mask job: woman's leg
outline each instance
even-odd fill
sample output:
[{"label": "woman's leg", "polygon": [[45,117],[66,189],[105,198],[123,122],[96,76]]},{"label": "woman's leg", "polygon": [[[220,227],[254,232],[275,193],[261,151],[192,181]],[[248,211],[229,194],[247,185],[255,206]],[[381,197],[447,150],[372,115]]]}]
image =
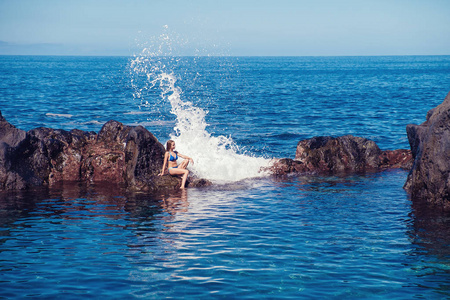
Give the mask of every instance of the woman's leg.
[{"label": "woman's leg", "polygon": [[189,171],[186,169],[180,168],[180,166],[177,168],[172,168],[169,170],[169,174],[172,175],[182,175],[182,178],[181,189],[184,189],[185,187],[186,182]]},{"label": "woman's leg", "polygon": [[189,163],[189,161],[190,160],[186,159],[177,167],[179,168],[186,169]]}]

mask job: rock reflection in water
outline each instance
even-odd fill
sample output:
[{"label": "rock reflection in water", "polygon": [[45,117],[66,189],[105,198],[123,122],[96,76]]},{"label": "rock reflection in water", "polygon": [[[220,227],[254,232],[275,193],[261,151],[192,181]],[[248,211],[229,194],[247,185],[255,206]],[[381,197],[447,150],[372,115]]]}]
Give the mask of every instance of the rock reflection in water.
[{"label": "rock reflection in water", "polygon": [[[426,253],[427,255],[434,256],[440,261],[445,260],[446,267],[447,271],[450,275],[450,213],[428,207],[427,204],[421,204],[420,208],[418,204],[413,204],[413,211],[411,215],[413,225],[411,229],[410,236],[412,241],[417,247],[417,253]],[[449,278],[449,284],[450,282],[450,277]]]}]

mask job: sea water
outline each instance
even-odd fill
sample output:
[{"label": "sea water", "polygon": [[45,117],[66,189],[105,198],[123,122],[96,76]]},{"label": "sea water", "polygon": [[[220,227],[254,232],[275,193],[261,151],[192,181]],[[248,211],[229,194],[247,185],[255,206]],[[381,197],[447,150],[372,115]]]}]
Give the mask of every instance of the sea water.
[{"label": "sea water", "polygon": [[439,299],[450,297],[450,219],[445,215],[431,213],[413,205],[402,187],[408,171],[396,170],[342,177],[301,175],[274,178],[259,171],[274,158],[294,157],[297,141],[315,136],[352,134],[372,139],[384,150],[409,148],[405,128],[408,123],[422,124],[428,110],[441,103],[450,89],[450,56],[344,57],[177,57],[152,48],[146,48],[131,57],[0,56],[0,109],[4,117],[16,127],[26,130],[42,126],[55,128],[99,131],[104,123],[113,119],[132,126],[143,125],[163,143],[173,138],[179,152],[194,158],[191,172],[215,182],[212,187],[151,194],[133,193],[105,184],[87,186],[65,182],[50,189],[44,187],[29,191],[0,193],[0,298],[61,298],[65,299],[96,298],[200,298],[409,299],[414,298]]}]

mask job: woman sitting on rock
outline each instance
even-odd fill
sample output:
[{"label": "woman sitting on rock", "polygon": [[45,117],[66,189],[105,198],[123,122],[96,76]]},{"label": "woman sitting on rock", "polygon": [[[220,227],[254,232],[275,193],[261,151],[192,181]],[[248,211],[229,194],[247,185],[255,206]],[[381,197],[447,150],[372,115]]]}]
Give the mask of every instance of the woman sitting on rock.
[{"label": "woman sitting on rock", "polygon": [[[168,173],[174,176],[178,175],[182,175],[181,189],[184,189],[189,172],[186,168],[191,160],[193,164],[194,163],[193,159],[187,156],[182,155],[175,151],[175,142],[172,140],[168,140],[166,146],[166,152],[164,157],[164,161],[161,173],[159,174],[160,176],[164,175],[166,164],[168,165]],[[178,157],[185,159],[179,166],[177,163]]]}]

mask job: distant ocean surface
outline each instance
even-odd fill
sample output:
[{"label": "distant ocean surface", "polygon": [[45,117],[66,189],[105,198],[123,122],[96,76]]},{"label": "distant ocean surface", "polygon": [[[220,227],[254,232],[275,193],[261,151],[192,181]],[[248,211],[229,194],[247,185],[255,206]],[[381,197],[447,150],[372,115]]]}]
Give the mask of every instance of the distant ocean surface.
[{"label": "distant ocean surface", "polygon": [[280,179],[258,174],[257,170],[273,158],[294,157],[297,144],[300,140],[323,135],[337,136],[350,134],[374,140],[382,150],[409,149],[405,128],[408,123],[424,123],[427,111],[441,103],[450,90],[450,56],[310,57],[161,57],[144,53],[129,57],[0,56],[0,110],[7,121],[24,130],[40,127],[99,131],[104,123],[113,119],[128,125],[143,125],[163,143],[175,138],[179,151],[194,158],[193,172],[214,182],[211,188],[189,189],[184,193],[132,194],[119,188],[96,185],[90,187],[62,185],[50,190],[44,188],[32,192],[0,193],[0,298],[57,298],[68,299],[91,298],[191,298],[370,299],[450,298],[450,217],[420,214],[402,188],[408,172],[399,170],[344,177],[294,176]]}]

